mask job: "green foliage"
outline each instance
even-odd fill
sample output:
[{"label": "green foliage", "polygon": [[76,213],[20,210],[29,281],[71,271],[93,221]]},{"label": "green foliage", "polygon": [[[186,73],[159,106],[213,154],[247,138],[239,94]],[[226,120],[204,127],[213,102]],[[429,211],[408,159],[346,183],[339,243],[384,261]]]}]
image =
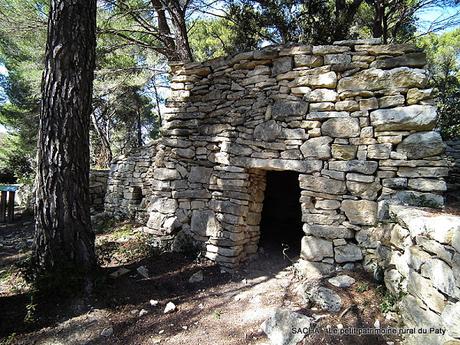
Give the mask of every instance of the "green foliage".
[{"label": "green foliage", "polygon": [[229,15],[234,24],[234,34],[233,45],[236,51],[241,51],[255,49],[266,43],[279,44],[292,42],[303,43],[326,43],[331,42],[336,38],[336,34],[348,31],[348,25],[343,25],[339,28],[333,20],[334,7],[329,3],[321,0],[313,0],[306,3],[299,0],[270,0],[262,2],[255,0],[232,1],[229,6]]},{"label": "green foliage", "polygon": [[428,64],[428,69],[430,74],[432,86],[437,89],[438,107],[438,126],[442,135],[446,139],[455,138],[460,136],[460,65],[459,61],[460,55],[460,28],[452,31],[441,34],[431,34],[421,38],[417,43],[427,51]]},{"label": "green foliage", "polygon": [[398,304],[401,300],[406,294],[400,290],[397,294],[393,294],[387,289],[383,286],[379,286],[377,290],[378,291],[382,298],[382,299],[379,305],[380,309],[383,314],[385,314],[389,312],[397,312]]},{"label": "green foliage", "polygon": [[13,177],[19,177],[17,182],[22,183],[29,183],[33,172],[33,157],[31,157],[31,151],[26,143],[22,142],[24,136],[16,134],[7,134],[1,138],[0,155],[0,175]]},{"label": "green foliage", "polygon": [[369,284],[366,282],[358,282],[355,289],[357,292],[361,293],[369,290]]},{"label": "green foliage", "polygon": [[203,61],[231,54],[232,53],[231,49],[235,38],[233,33],[234,31],[234,24],[226,19],[200,19],[195,21],[194,21],[189,32],[189,39],[194,58],[198,61]]},{"label": "green foliage", "polygon": [[34,323],[36,320],[36,309],[37,305],[38,304],[34,303],[34,297],[33,293],[30,297],[30,301],[26,306],[26,314],[24,318],[24,322],[27,324],[28,323]]},{"label": "green foliage", "polygon": [[[21,180],[33,180],[34,162],[37,138],[41,94],[40,89],[47,30],[48,0],[0,0],[0,65],[4,65],[9,73],[0,76],[0,89],[4,91],[3,98],[0,102],[0,124],[7,128],[9,134],[0,147],[0,173],[17,176]],[[146,87],[156,72],[151,71],[145,66],[158,61],[157,57],[146,54],[144,47],[128,44],[118,36],[98,34],[97,50],[97,66],[93,97],[94,117],[91,135],[92,163],[96,166],[106,167],[113,155],[123,154],[150,138],[157,136],[159,123],[153,100]],[[114,20],[112,7],[98,6],[98,23],[103,26],[108,22],[118,25],[126,25],[130,21],[119,17]],[[100,27],[98,32],[104,31]]]},{"label": "green foliage", "polygon": [[215,310],[213,313],[213,315],[216,320],[220,320],[222,316],[222,311],[218,310]]},{"label": "green foliage", "polygon": [[1,339],[0,345],[11,345],[15,343],[16,333],[13,333],[11,334],[2,340]]},{"label": "green foliage", "polygon": [[253,49],[267,43],[276,44],[292,42],[310,44],[330,44],[337,40],[361,38],[381,37],[385,43],[393,43],[406,42],[413,39],[416,31],[417,13],[426,8],[452,3],[452,0],[436,0],[427,2],[420,0],[397,0],[393,1],[371,0],[337,1],[312,0],[307,2],[299,0],[234,0],[228,2],[229,19],[234,22],[234,48],[239,51]]},{"label": "green foliage", "polygon": [[44,43],[46,36],[46,18],[43,11],[47,11],[47,1],[18,0],[7,1],[0,0],[0,12],[2,16],[0,23],[0,63],[8,69],[8,75],[0,77],[0,86],[4,91],[8,101],[0,105],[0,123],[10,129],[10,133],[3,141],[0,150],[0,171],[26,179],[30,178],[33,168],[32,163],[37,137],[38,119],[40,104],[40,88],[44,49]]}]

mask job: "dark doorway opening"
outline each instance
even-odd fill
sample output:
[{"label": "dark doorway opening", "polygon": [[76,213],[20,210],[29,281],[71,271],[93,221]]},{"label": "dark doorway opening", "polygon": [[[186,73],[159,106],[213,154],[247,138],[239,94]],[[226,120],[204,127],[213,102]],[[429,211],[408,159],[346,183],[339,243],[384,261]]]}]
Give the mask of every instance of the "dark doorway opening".
[{"label": "dark doorway opening", "polygon": [[283,250],[291,258],[298,256],[300,251],[301,240],[303,236],[302,225],[302,215],[300,201],[299,173],[288,171],[268,171],[266,175],[266,186],[265,195],[260,226],[260,247],[273,253],[283,255]]}]

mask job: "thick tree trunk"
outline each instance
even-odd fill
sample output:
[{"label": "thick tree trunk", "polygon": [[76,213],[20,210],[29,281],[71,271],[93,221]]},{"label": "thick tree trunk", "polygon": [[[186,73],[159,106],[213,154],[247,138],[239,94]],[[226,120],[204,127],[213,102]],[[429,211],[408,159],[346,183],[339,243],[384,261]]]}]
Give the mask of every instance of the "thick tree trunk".
[{"label": "thick tree trunk", "polygon": [[42,107],[40,117],[38,149],[35,251],[35,260],[42,271],[53,272],[63,269],[90,270],[97,265],[94,250],[94,234],[91,228],[89,206],[89,131],[91,107],[92,86],[94,75],[96,35],[96,0],[52,0],[49,18],[45,66],[42,88]]}]

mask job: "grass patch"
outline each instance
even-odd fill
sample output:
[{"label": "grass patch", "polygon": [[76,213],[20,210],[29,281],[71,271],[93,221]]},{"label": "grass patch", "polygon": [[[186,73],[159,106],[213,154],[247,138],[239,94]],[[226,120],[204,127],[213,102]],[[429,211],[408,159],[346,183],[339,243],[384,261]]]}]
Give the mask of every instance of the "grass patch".
[{"label": "grass patch", "polygon": [[384,314],[391,312],[397,312],[398,310],[398,304],[401,300],[406,294],[400,290],[398,294],[393,294],[387,289],[383,286],[379,286],[377,289],[382,298],[381,302],[379,305],[381,312]]},{"label": "grass patch", "polygon": [[361,293],[369,290],[369,284],[366,282],[358,282],[355,289],[357,292]]}]

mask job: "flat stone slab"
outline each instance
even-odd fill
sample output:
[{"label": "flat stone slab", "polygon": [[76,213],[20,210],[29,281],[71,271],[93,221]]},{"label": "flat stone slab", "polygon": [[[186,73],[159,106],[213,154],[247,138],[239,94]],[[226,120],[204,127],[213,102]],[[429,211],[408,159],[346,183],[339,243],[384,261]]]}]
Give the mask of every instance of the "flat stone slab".
[{"label": "flat stone slab", "polygon": [[328,288],[320,286],[316,287],[305,286],[304,298],[308,301],[319,307],[320,309],[332,312],[337,312],[341,309],[342,303],[340,296],[332,290]]},{"label": "flat stone slab", "polygon": [[281,309],[276,309],[273,313],[270,318],[265,321],[261,326],[262,329],[270,340],[270,344],[275,345],[296,345],[306,336],[301,332],[292,332],[293,329],[309,329],[314,319],[307,316],[289,310]]},{"label": "flat stone slab", "polygon": [[345,288],[349,287],[355,283],[355,279],[347,275],[341,275],[328,279],[328,282],[336,287]]}]

